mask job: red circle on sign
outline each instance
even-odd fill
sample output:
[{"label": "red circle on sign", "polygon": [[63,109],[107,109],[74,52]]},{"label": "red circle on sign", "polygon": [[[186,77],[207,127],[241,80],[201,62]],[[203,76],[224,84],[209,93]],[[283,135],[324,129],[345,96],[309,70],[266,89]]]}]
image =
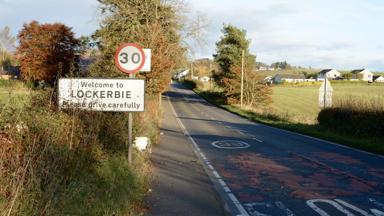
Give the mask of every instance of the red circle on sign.
[{"label": "red circle on sign", "polygon": [[[114,57],[116,67],[121,71],[125,73],[132,74],[133,74],[141,70],[143,67],[145,63],[145,55],[144,51],[142,47],[136,44],[132,43],[126,43],[121,45],[120,45],[117,50]],[[120,62],[119,61],[119,54],[123,48],[130,47],[130,46],[138,49],[142,57],[142,61],[138,67],[132,70],[128,70],[121,66]]]}]

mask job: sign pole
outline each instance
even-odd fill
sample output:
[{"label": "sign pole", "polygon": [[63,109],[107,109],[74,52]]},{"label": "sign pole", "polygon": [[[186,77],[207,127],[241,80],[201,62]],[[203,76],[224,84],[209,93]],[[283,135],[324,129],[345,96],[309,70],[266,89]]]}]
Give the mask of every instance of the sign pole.
[{"label": "sign pole", "polygon": [[[132,162],[132,151],[133,141],[132,136],[133,120],[133,116],[132,112],[129,112],[128,115],[128,163],[131,164]],[[134,74],[130,74],[129,77],[131,79],[135,78],[135,76]]]}]

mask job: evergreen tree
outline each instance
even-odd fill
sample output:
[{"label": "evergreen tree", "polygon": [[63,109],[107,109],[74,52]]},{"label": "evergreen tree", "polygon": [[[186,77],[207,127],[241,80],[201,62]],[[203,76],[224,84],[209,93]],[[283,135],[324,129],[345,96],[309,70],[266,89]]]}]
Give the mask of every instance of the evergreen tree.
[{"label": "evergreen tree", "polygon": [[225,25],[222,31],[223,35],[220,40],[216,44],[216,50],[217,54],[214,55],[215,61],[219,66],[220,70],[215,77],[217,84],[224,88],[225,94],[229,103],[237,103],[240,99],[241,69],[242,53],[243,49],[245,53],[245,71],[249,72],[253,71],[255,64],[256,56],[249,54],[249,48],[251,41],[246,38],[246,31],[238,28],[232,25]]}]

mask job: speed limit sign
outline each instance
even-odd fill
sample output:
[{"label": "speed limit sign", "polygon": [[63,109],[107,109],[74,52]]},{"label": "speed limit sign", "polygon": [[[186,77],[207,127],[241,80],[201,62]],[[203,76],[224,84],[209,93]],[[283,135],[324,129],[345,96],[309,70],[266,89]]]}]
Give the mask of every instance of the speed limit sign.
[{"label": "speed limit sign", "polygon": [[145,63],[145,55],[144,51],[139,45],[132,43],[125,43],[127,44],[122,44],[117,50],[115,56],[115,64],[119,70],[120,70],[125,73],[132,74],[133,74],[141,70]]}]

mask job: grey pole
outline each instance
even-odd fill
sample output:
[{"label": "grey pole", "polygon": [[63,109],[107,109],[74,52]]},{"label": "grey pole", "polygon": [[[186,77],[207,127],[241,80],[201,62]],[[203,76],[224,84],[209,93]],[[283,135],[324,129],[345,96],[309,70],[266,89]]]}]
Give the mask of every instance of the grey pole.
[{"label": "grey pole", "polygon": [[[133,117],[133,116],[132,112],[129,112],[128,115],[128,163],[131,164],[132,162],[132,148],[133,144],[132,135]],[[134,74],[130,74],[129,77],[130,78],[132,79],[136,77],[135,76]]]},{"label": "grey pole", "polygon": [[241,109],[243,106],[243,99],[244,83],[244,58],[245,52],[246,51],[242,50],[242,61],[241,76]]}]

